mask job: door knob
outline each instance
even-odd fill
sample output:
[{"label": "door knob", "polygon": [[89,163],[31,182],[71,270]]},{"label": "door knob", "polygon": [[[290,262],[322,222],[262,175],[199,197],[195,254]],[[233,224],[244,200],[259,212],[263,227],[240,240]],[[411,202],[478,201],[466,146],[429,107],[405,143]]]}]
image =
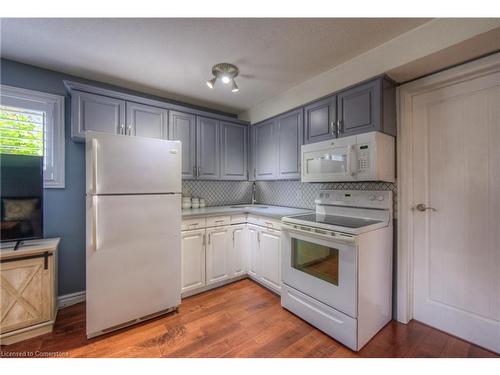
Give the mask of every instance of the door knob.
[{"label": "door knob", "polygon": [[438,211],[435,208],[426,206],[425,204],[417,204],[415,208],[419,211],[423,212],[424,211],[429,210],[434,211]]}]

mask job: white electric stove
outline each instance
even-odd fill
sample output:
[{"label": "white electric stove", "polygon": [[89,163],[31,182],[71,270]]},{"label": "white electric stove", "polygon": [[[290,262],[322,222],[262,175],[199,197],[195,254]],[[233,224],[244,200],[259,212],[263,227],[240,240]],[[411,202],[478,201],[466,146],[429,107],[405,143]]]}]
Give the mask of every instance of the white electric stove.
[{"label": "white electric stove", "polygon": [[392,295],[392,263],[393,241],[392,214],[392,191],[321,191],[316,202],[316,213],[282,218],[282,286],[281,305],[352,349],[359,350],[391,319]]}]

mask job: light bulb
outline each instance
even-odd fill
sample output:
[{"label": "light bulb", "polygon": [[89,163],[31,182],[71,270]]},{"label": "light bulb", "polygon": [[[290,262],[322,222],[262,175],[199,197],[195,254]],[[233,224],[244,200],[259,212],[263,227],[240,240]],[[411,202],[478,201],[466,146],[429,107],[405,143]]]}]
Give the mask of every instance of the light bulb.
[{"label": "light bulb", "polygon": [[228,84],[231,80],[227,75],[223,75],[221,79],[224,84]]},{"label": "light bulb", "polygon": [[212,79],[207,81],[206,83],[209,88],[212,89],[213,89],[216,81],[216,78],[215,77],[213,78]]},{"label": "light bulb", "polygon": [[231,91],[234,92],[238,92],[239,90],[239,89],[234,79],[232,81],[232,87]]}]

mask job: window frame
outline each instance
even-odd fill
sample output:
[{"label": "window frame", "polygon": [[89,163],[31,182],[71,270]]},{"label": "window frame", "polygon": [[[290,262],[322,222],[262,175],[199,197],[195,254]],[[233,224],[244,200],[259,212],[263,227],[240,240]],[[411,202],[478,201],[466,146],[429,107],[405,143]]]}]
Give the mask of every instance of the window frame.
[{"label": "window frame", "polygon": [[65,188],[65,133],[64,96],[46,93],[34,90],[26,89],[5,85],[0,85],[0,104],[7,106],[42,111],[46,112],[46,119],[45,128],[47,144],[45,148],[47,151],[47,155],[44,154],[46,169],[44,172],[44,188]]}]

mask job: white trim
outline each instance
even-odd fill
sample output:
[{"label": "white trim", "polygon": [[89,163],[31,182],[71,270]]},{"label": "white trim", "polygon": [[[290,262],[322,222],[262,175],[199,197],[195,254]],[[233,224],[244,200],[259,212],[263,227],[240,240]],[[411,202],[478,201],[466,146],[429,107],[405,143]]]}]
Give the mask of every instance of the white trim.
[{"label": "white trim", "polygon": [[398,113],[397,146],[398,199],[397,258],[397,304],[396,319],[402,323],[406,323],[413,318],[413,214],[411,208],[413,204],[413,191],[412,134],[413,127],[412,120],[412,101],[414,96],[469,80],[500,71],[500,52],[487,57],[411,82],[398,88],[398,102],[397,109]]},{"label": "white trim", "polygon": [[65,188],[65,128],[64,97],[39,91],[31,90],[4,85],[0,85],[0,99],[2,103],[18,103],[18,106],[28,107],[28,109],[33,109],[44,110],[47,114],[48,122],[50,128],[46,130],[48,133],[47,141],[51,143],[48,148],[50,150],[49,155],[44,156],[51,158],[45,162],[50,171],[51,176],[44,175],[44,188]]},{"label": "white trim", "polygon": [[62,309],[78,303],[83,302],[86,300],[86,294],[85,290],[79,292],[58,296],[57,301],[58,309]]}]

